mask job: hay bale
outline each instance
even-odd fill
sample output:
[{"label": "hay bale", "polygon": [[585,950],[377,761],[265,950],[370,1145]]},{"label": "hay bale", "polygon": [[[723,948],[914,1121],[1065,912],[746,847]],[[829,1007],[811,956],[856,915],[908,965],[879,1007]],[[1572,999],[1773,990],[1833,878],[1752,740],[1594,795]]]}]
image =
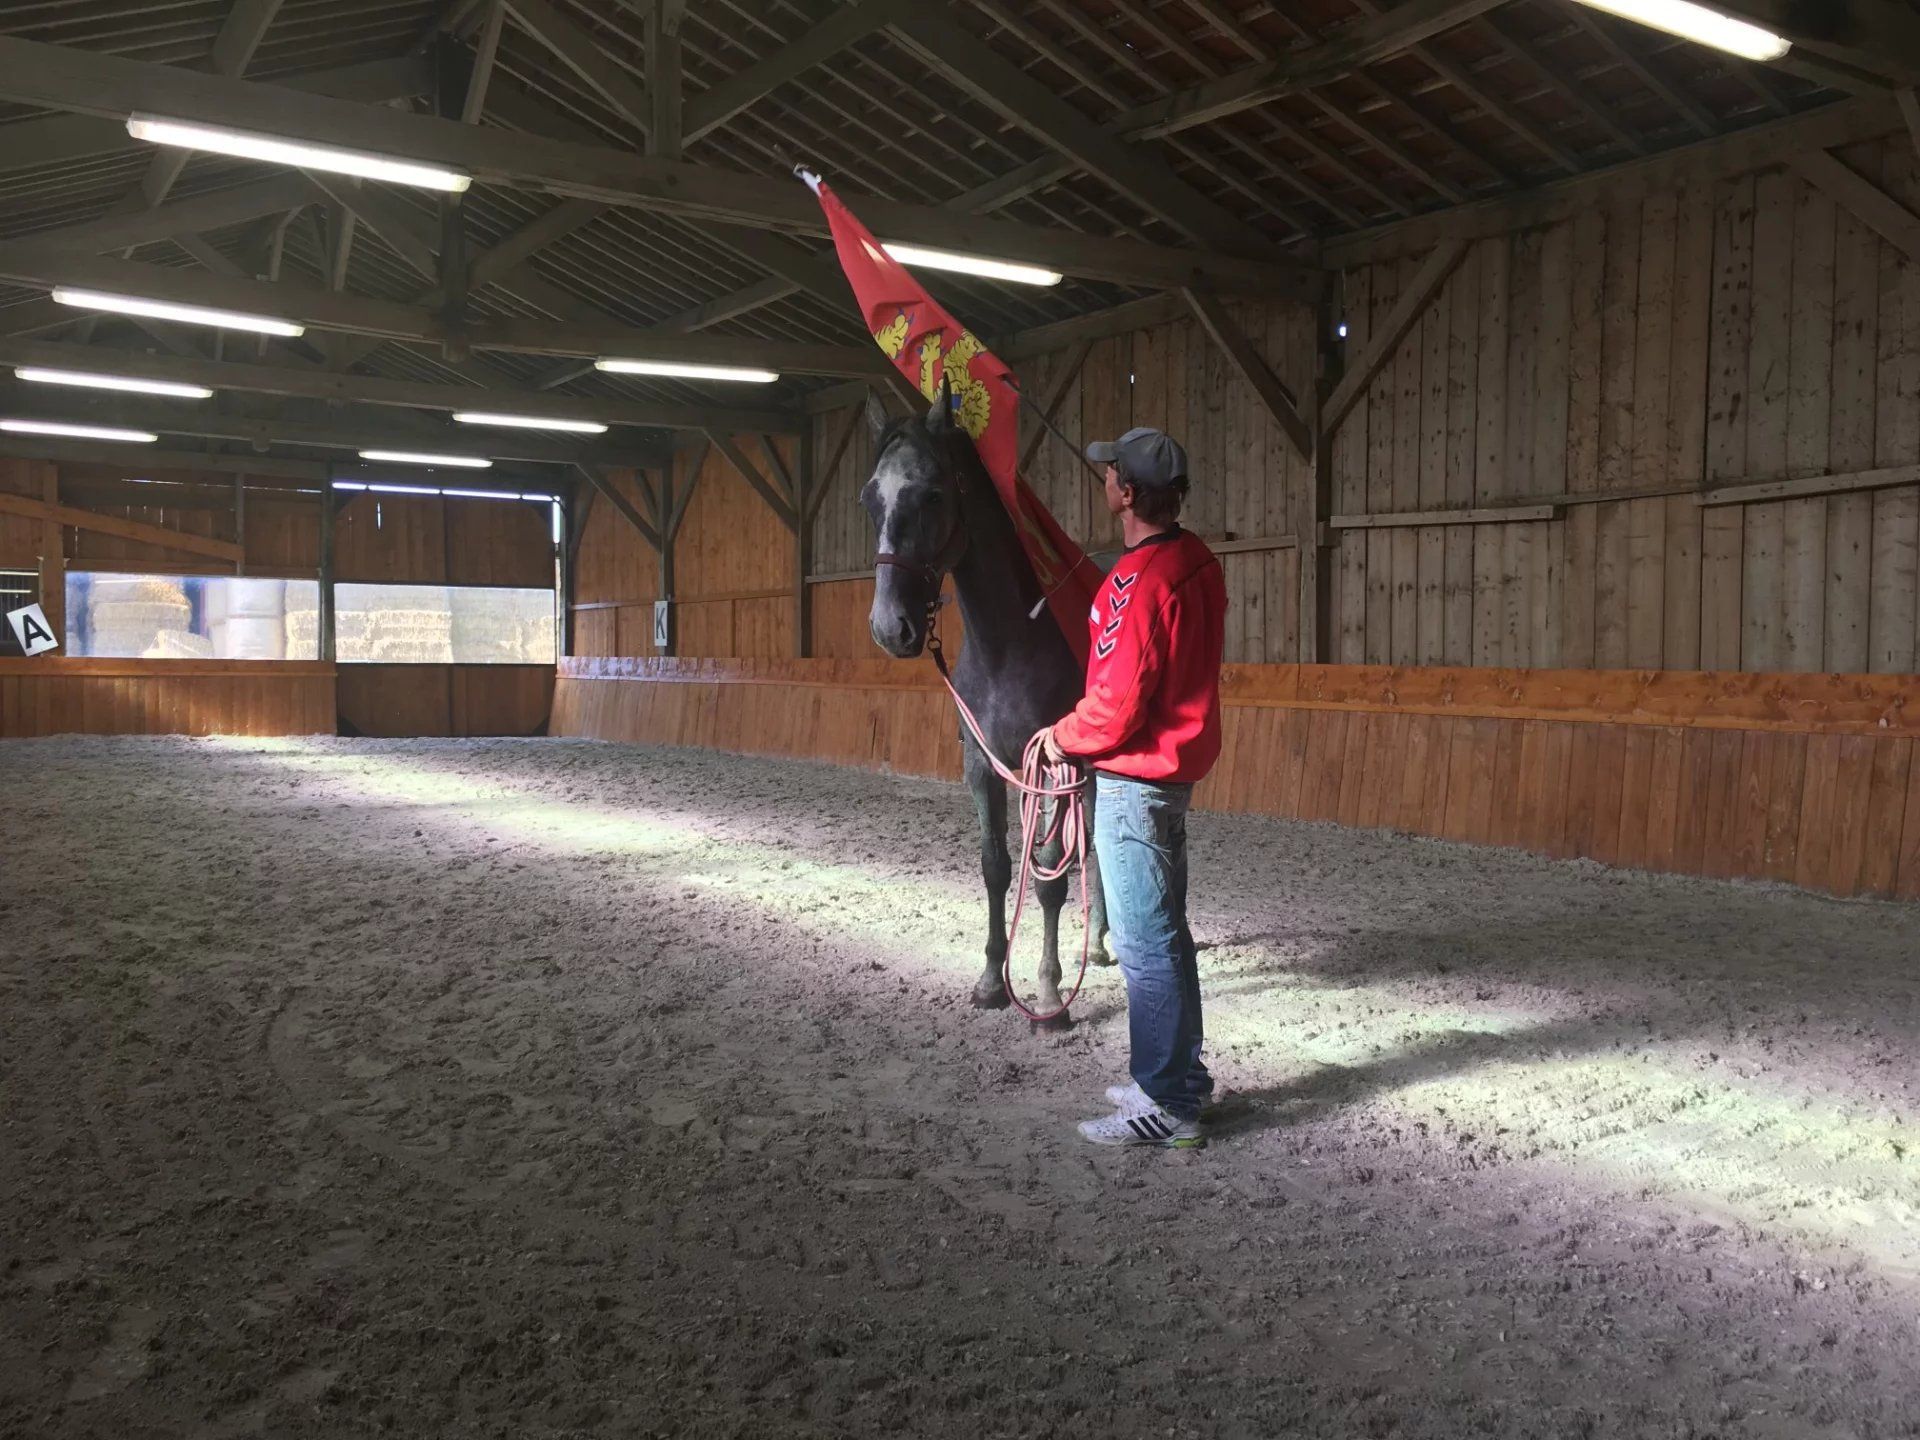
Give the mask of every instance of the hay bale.
[{"label": "hay bale", "polygon": [[213,643],[206,637],[187,630],[164,630],[159,632],[154,641],[142,654],[141,658],[198,659],[215,658]]},{"label": "hay bale", "polygon": [[283,617],[235,616],[215,627],[212,639],[213,653],[220,658],[243,660],[278,660],[286,657],[286,641]]},{"label": "hay bale", "polygon": [[124,576],[97,573],[91,580],[89,610],[117,604],[150,604],[190,606],[182,580],[166,577]]},{"label": "hay bale", "polygon": [[284,580],[245,577],[224,580],[215,588],[225,593],[225,615],[230,618],[263,618],[280,619],[284,612],[286,585]]}]

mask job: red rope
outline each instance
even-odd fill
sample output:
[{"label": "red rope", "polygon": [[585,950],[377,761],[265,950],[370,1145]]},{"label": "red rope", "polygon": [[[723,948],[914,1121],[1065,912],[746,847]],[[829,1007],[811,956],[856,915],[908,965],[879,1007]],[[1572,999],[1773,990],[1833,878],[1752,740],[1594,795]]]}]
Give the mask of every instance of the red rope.
[{"label": "red rope", "polygon": [[[1072,762],[1050,763],[1045,760],[1042,736],[1037,733],[1024,748],[1021,773],[1016,774],[997,758],[975,716],[954,685],[934,623],[938,612],[929,622],[927,649],[965,725],[1000,778],[1020,795],[1021,855],[1014,911],[1010,921],[1002,967],[1003,988],[1012,1004],[1033,1023],[1049,1022],[1066,1014],[1082,988],[1089,961],[1091,939],[1087,860],[1088,843],[1084,795],[1086,781]],[[1027,1007],[1015,993],[1010,974],[1014,948],[1030,882],[1044,882],[1064,877],[1078,865],[1083,928],[1082,950],[1077,977],[1058,1009],[1043,1014]],[[1062,844],[1061,860],[1053,867],[1042,866],[1036,858],[1038,850],[1058,839]],[[1043,817],[1048,800],[1057,801],[1050,824]]]}]

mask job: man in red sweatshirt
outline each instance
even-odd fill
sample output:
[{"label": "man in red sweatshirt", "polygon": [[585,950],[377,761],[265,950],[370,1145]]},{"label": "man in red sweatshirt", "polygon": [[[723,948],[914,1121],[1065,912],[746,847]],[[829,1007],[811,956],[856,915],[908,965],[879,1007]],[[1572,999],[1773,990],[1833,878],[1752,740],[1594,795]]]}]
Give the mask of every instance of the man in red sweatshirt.
[{"label": "man in red sweatshirt", "polygon": [[1092,642],[1085,698],[1047,733],[1048,755],[1083,760],[1095,770],[1095,842],[1108,911],[1110,939],[1127,984],[1133,1084],[1107,1090],[1116,1112],[1078,1126],[1084,1138],[1100,1144],[1187,1147],[1205,1144],[1200,1118],[1214,1088],[1201,1056],[1203,1032],[1195,945],[1187,922],[1187,813],[1193,786],[1211,770],[1221,750],[1219,683],[1227,602],[1221,566],[1204,542],[1177,524],[1189,483],[1183,447],[1156,429],[1136,428],[1115,441],[1089,445],[1087,457],[1103,468],[1108,509],[1121,518],[1126,549],[1097,595],[1090,621]]}]

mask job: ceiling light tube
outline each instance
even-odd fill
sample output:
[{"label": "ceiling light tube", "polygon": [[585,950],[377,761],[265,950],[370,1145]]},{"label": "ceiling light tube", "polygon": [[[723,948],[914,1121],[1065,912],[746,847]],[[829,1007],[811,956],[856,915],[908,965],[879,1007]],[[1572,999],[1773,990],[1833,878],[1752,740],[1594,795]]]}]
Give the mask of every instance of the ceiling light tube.
[{"label": "ceiling light tube", "polygon": [[27,366],[18,366],[13,370],[17,378],[30,382],[193,399],[204,399],[213,396],[213,390],[202,386],[88,372]]},{"label": "ceiling light tube", "polygon": [[113,313],[207,325],[286,337],[298,337],[304,333],[304,326],[278,318],[58,286],[51,293],[51,298],[64,305]]},{"label": "ceiling light tube", "polygon": [[363,491],[367,489],[367,484],[360,482],[334,480],[331,487],[336,490]]},{"label": "ceiling light tube", "polygon": [[1791,48],[1791,41],[1762,27],[1689,0],[1579,0],[1591,8],[1757,62],[1774,62],[1784,57]]},{"label": "ceiling light tube", "polygon": [[119,428],[20,418],[0,418],[0,430],[14,432],[64,437],[143,443],[154,443],[158,437],[150,432]]},{"label": "ceiling light tube", "polygon": [[158,144],[264,161],[303,169],[338,173],[453,193],[466,192],[472,180],[469,175],[437,166],[377,154],[308,143],[265,134],[136,114],[128,119],[126,129],[132,138]]},{"label": "ceiling light tube", "polygon": [[516,492],[496,491],[481,491],[446,488],[438,492],[446,497],[497,500],[514,500],[518,498]]},{"label": "ceiling light tube", "polygon": [[896,242],[882,242],[882,247],[891,258],[904,265],[950,271],[1016,283],[1043,286],[1057,285],[1064,279],[1061,273],[1036,266],[997,260]]},{"label": "ceiling light tube", "polygon": [[371,492],[429,496],[437,496],[443,493],[440,489],[433,487],[423,487],[394,484],[371,483],[363,487]]},{"label": "ceiling light tube", "polygon": [[479,469],[491,468],[493,462],[489,459],[467,456],[456,456],[428,453],[379,449],[366,449],[358,452],[361,459],[368,461]]},{"label": "ceiling light tube", "polygon": [[603,434],[610,428],[604,423],[583,420],[499,413],[462,411],[453,413],[454,421],[467,424],[513,428],[541,429],[591,434]]},{"label": "ceiling light tube", "polygon": [[595,361],[595,369],[609,373],[664,377],[760,383],[771,383],[781,378],[778,372],[761,369],[604,357]]}]

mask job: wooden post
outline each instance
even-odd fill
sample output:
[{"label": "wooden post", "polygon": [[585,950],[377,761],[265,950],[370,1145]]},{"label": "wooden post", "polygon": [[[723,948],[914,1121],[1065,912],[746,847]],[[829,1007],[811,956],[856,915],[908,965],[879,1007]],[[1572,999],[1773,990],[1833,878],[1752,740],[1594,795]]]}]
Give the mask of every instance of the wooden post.
[{"label": "wooden post", "polygon": [[244,576],[246,572],[245,553],[245,474],[236,470],[233,481],[235,526],[234,531],[234,542],[240,549],[240,556],[235,561],[235,576]]},{"label": "wooden post", "polygon": [[[43,523],[39,573],[40,601],[50,626],[64,648],[66,644],[64,526],[50,519]],[[58,505],[60,501],[57,466],[51,462],[42,462],[42,498],[50,505]]]},{"label": "wooden post", "polygon": [[1315,310],[1316,372],[1311,383],[1309,413],[1304,417],[1313,437],[1310,481],[1298,511],[1299,602],[1298,653],[1302,664],[1331,664],[1334,654],[1332,578],[1335,570],[1331,548],[1335,538],[1328,523],[1333,509],[1333,447],[1336,435],[1326,426],[1328,399],[1340,379],[1341,351],[1334,341],[1335,308],[1330,293],[1324,293]]},{"label": "wooden post", "polygon": [[813,491],[818,482],[813,469],[814,423],[810,416],[799,439],[798,463],[793,472],[795,490],[794,505],[798,519],[794,534],[794,619],[793,652],[796,659],[810,658],[813,650],[811,588],[808,582],[813,558]]},{"label": "wooden post", "polygon": [[659,554],[659,599],[668,603],[668,621],[667,644],[659,653],[670,655],[677,654],[678,624],[673,601],[676,579],[674,562],[682,501],[676,501],[674,472],[678,454],[668,457],[661,470],[659,491],[660,499],[659,513],[662,517]]},{"label": "wooden post", "polygon": [[335,630],[334,567],[335,497],[332,480],[333,466],[328,463],[320,502],[317,629],[318,633],[318,661],[330,662],[336,661]]}]

